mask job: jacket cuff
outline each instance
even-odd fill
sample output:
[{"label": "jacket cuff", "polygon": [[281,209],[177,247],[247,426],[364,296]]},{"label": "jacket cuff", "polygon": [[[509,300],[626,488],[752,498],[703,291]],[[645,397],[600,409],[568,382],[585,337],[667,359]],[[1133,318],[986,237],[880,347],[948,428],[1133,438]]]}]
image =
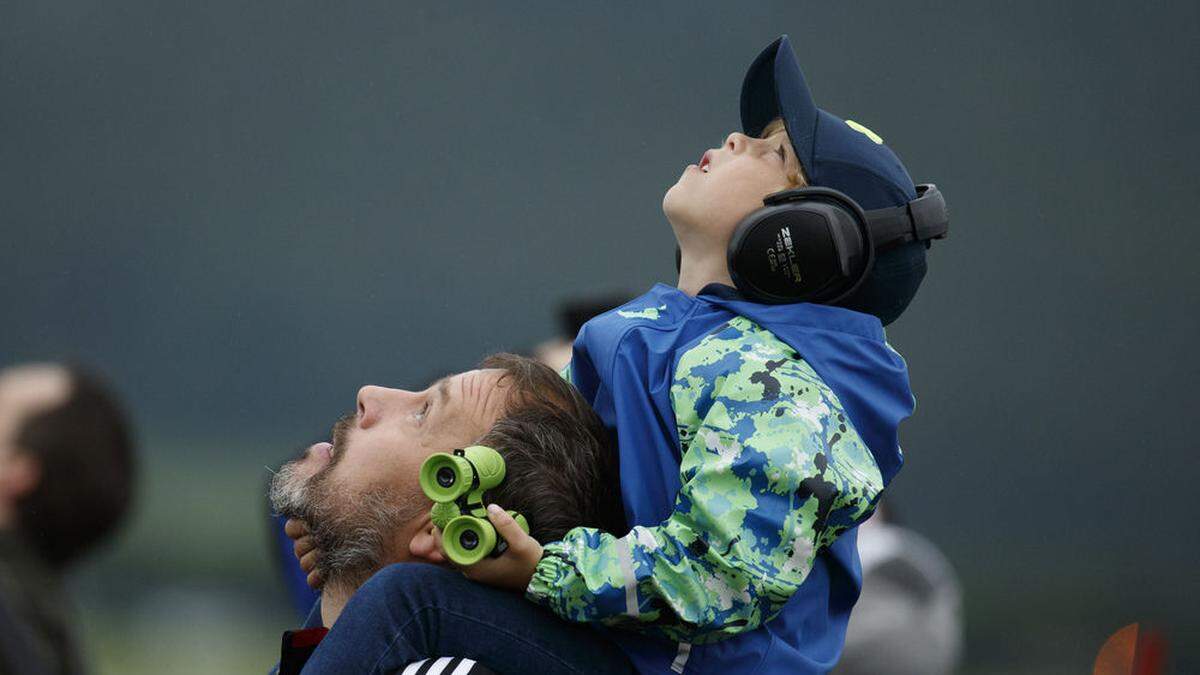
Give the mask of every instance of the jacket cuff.
[{"label": "jacket cuff", "polygon": [[553,542],[543,546],[543,554],[525,591],[525,597],[534,603],[548,608],[556,614],[565,618],[563,593],[572,582],[576,572],[573,564],[566,557],[563,542]]}]

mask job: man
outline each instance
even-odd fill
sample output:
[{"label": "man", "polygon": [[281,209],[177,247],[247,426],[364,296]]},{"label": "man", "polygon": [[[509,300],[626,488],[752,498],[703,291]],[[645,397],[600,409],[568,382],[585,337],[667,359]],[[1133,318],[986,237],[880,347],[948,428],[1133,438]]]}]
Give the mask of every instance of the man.
[{"label": "man", "polygon": [[0,673],[46,674],[82,672],[61,587],[61,576],[68,567],[112,533],[129,509],[134,479],[134,459],[126,418],[111,394],[98,381],[75,369],[53,364],[16,366],[0,371]]},{"label": "man", "polygon": [[[297,667],[312,654],[306,669],[322,672],[392,672],[420,659],[447,654],[475,658],[499,670],[559,672],[573,668],[582,673],[595,667],[627,671],[623,656],[595,631],[565,623],[511,593],[473,585],[445,566],[430,518],[431,503],[418,487],[418,468],[429,455],[475,444],[494,446],[506,459],[506,479],[485,498],[527,516],[532,537],[548,541],[583,523],[611,532],[625,529],[615,458],[599,420],[575,390],[550,369],[528,358],[500,354],[484,361],[481,368],[443,378],[429,388],[415,392],[369,386],[358,391],[356,411],[334,424],[331,442],[314,444],[302,458],[284,466],[272,482],[271,497],[275,510],[294,519],[291,533],[298,538],[297,552],[323,588],[321,603],[308,624],[332,628],[329,637],[313,650],[322,632],[286,635],[281,673]],[[396,636],[428,619],[431,611],[458,626],[422,644],[406,644]],[[509,657],[514,640],[530,646],[539,655],[516,664]],[[398,579],[430,597],[398,596],[390,592]]]}]

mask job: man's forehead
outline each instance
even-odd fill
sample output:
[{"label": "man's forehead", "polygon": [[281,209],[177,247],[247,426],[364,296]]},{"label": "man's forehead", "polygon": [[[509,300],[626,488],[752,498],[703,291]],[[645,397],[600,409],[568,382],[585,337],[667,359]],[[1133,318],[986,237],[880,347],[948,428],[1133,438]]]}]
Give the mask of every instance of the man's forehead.
[{"label": "man's forehead", "polygon": [[431,386],[435,389],[448,391],[455,397],[475,394],[482,388],[488,388],[496,386],[507,372],[502,369],[492,368],[488,369],[475,369],[447,375],[435,381]]},{"label": "man's forehead", "polygon": [[482,420],[492,419],[498,416],[506,398],[508,386],[505,376],[506,370],[491,368],[489,369],[476,369],[444,377],[434,384],[437,394],[449,401],[464,407],[466,411]]}]

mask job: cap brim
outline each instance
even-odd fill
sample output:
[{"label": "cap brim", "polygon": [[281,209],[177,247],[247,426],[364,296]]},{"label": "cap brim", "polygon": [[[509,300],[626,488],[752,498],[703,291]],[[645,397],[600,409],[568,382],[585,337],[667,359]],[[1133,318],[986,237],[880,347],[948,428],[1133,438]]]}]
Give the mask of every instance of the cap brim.
[{"label": "cap brim", "polygon": [[743,132],[758,138],[769,122],[778,117],[782,118],[797,157],[805,170],[810,176],[814,167],[814,142],[818,117],[818,112],[786,33],[766,47],[751,64],[743,80],[740,104]]}]

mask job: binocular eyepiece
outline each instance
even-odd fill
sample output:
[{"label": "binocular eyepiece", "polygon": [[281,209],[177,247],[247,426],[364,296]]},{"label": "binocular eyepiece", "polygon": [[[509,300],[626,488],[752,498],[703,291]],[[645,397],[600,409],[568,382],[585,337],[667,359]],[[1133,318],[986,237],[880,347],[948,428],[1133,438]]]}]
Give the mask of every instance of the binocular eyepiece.
[{"label": "binocular eyepiece", "polygon": [[[419,474],[419,483],[425,495],[435,503],[431,511],[431,520],[442,532],[442,547],[448,557],[457,564],[470,565],[490,555],[500,555],[508,547],[489,520],[482,499],[484,491],[497,487],[505,478],[505,464],[501,455],[495,449],[485,446],[471,446],[449,453],[435,453],[425,460]],[[512,511],[507,511],[527,534],[528,524],[524,516]]]}]

